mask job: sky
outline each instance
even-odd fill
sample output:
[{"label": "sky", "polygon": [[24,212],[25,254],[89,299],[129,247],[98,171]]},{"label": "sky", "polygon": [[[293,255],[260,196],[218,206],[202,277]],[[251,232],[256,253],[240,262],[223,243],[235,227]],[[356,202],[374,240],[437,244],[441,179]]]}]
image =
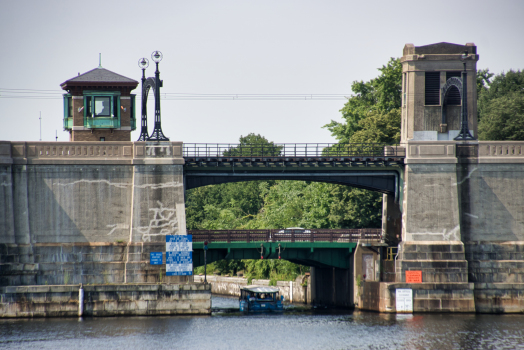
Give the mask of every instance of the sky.
[{"label": "sky", "polygon": [[[324,126],[332,120],[342,121],[340,110],[344,104],[344,96],[351,96],[352,81],[370,80],[379,74],[378,70],[392,57],[400,57],[405,43],[421,46],[444,41],[459,44],[475,42],[480,58],[477,69],[489,68],[494,73],[524,68],[524,0],[474,1],[417,1],[281,0],[241,1],[229,0],[104,1],[0,0],[0,140],[29,141],[43,141],[68,141],[69,133],[63,130],[63,108],[61,83],[98,66],[101,52],[102,67],[138,81],[142,78],[138,60],[158,50],[164,54],[159,69],[163,82],[161,107],[162,130],[170,140],[188,143],[236,143],[241,135],[257,133],[276,143],[332,143],[337,141]],[[167,99],[168,94],[276,94],[280,100],[210,99],[187,100]],[[153,101],[148,103],[150,133],[153,125]],[[323,100],[318,98],[321,94],[340,95],[337,100]],[[281,99],[286,94],[300,94],[299,100]],[[26,89],[40,90],[32,94],[15,94]],[[152,63],[145,74],[154,77],[154,68]],[[140,130],[132,132],[132,140],[138,139]],[[30,98],[26,96],[50,96],[46,98]],[[141,95],[138,87],[133,93]],[[137,111],[141,108],[137,97]]]}]

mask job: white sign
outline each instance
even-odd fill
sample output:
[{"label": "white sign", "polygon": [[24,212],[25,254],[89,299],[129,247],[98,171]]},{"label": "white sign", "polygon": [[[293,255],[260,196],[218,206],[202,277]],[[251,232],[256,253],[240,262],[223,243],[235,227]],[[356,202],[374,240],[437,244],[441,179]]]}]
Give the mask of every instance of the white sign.
[{"label": "white sign", "polygon": [[412,313],[413,311],[413,296],[412,289],[396,289],[396,309],[397,313]]}]

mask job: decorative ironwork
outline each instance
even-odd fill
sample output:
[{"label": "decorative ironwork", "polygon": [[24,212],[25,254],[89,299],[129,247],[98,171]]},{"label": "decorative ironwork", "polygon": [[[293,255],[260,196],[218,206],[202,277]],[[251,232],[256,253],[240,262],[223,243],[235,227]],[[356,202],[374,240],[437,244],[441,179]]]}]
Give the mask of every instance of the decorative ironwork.
[{"label": "decorative ironwork", "polygon": [[442,100],[441,109],[441,121],[442,125],[447,125],[447,108],[446,110],[447,102],[447,98],[450,92],[453,87],[457,88],[462,98],[462,94],[463,86],[461,78],[453,77],[449,78],[441,89],[441,102]]},{"label": "decorative ironwork", "polygon": [[461,123],[461,129],[457,137],[454,138],[454,140],[463,141],[472,140],[476,140],[470,133],[468,125],[468,121],[467,98],[467,80],[466,61],[468,58],[468,51],[465,51],[462,57],[463,65],[463,69],[461,77],[462,83],[462,87],[461,96],[462,100]]},{"label": "decorative ironwork", "polygon": [[405,148],[397,145],[392,145],[377,143],[350,143],[342,144],[314,143],[278,144],[274,143],[268,144],[196,144],[183,144],[183,157],[215,157],[242,158],[265,157],[270,158],[289,157],[293,158],[302,157],[306,158],[317,157],[405,157]]},{"label": "decorative ironwork", "polygon": [[[151,56],[156,65],[155,77],[145,78],[145,70],[149,64],[148,60],[145,58],[139,59],[139,66],[143,70],[142,81],[142,124],[141,133],[138,141],[170,141],[163,133],[161,127],[160,96],[160,88],[163,84],[163,80],[160,80],[159,63],[163,57],[162,53],[159,51],[154,51]],[[150,88],[153,88],[155,96],[155,115],[154,128],[152,133],[149,137],[147,127],[147,100]]]},{"label": "decorative ironwork", "polygon": [[141,80],[142,84],[142,102],[141,125],[141,132],[138,141],[146,141],[149,137],[147,125],[147,104],[143,101],[147,101],[147,97],[149,89],[145,89],[145,84],[146,80],[145,75],[145,69],[149,66],[149,62],[147,58],[141,58],[138,62],[139,67],[142,69],[142,76]]}]

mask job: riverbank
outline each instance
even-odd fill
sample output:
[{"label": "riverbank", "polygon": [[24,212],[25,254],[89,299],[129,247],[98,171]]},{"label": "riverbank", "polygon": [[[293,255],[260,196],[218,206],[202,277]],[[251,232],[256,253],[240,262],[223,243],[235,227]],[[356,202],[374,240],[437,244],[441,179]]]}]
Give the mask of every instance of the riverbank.
[{"label": "riverbank", "polygon": [[211,313],[211,286],[200,283],[189,283],[187,284],[128,284],[94,285],[61,285],[15,286],[0,287],[0,318],[55,317],[91,316],[134,316],[147,315],[151,316],[164,315],[194,315]]}]

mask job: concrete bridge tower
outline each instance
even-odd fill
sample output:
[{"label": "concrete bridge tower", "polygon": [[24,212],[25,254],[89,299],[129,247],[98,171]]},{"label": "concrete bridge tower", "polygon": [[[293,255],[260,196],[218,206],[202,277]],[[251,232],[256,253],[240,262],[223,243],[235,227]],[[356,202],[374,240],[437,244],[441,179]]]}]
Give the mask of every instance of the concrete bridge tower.
[{"label": "concrete bridge tower", "polygon": [[[439,43],[417,47],[412,44],[405,44],[402,59],[402,113],[401,142],[406,148],[402,210],[402,237],[396,264],[396,282],[410,282],[406,272],[415,271],[421,274],[423,283],[407,285],[413,289],[415,303],[414,308],[418,310],[475,312],[473,285],[468,279],[468,265],[461,233],[461,199],[459,186],[461,174],[459,163],[468,163],[468,157],[457,157],[457,149],[461,147],[478,149],[478,141],[458,142],[453,140],[461,130],[461,73],[466,66],[469,89],[466,96],[469,126],[472,134],[477,136],[476,89],[476,63],[478,59],[476,46],[471,43],[460,45],[448,43]],[[448,81],[456,83],[444,89]]]},{"label": "concrete bridge tower", "polygon": [[402,63],[402,119],[401,142],[405,144],[408,140],[429,141],[443,141],[452,140],[458,135],[461,128],[461,94],[459,87],[451,85],[447,95],[443,93],[442,89],[450,78],[455,77],[460,78],[465,63],[467,74],[467,105],[469,128],[473,136],[477,136],[477,105],[476,82],[476,64],[479,58],[475,44],[471,43],[460,45],[442,42],[440,43],[416,47],[412,44],[406,44],[403,50]]}]

